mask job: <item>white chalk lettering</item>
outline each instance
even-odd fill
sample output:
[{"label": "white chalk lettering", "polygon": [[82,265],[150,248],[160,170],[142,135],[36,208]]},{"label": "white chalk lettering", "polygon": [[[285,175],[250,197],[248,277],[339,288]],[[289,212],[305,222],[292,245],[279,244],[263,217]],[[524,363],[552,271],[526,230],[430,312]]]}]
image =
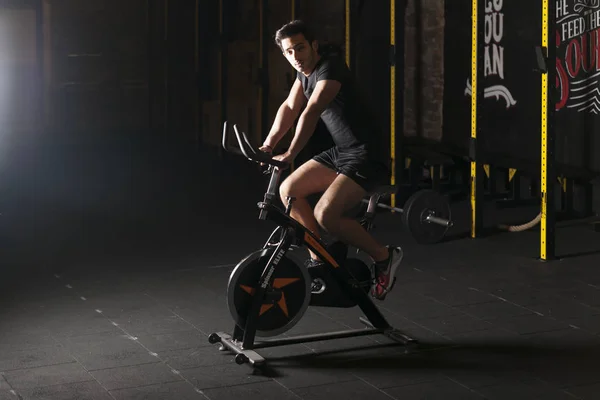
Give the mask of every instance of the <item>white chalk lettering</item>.
[{"label": "white chalk lettering", "polygon": [[484,40],[485,44],[484,53],[484,72],[485,76],[495,75],[504,80],[504,49],[501,44],[504,34],[504,13],[502,12],[503,0],[489,0],[486,4],[486,11],[484,29]]},{"label": "white chalk lettering", "polygon": [[[496,77],[489,82],[484,90],[484,99],[492,98],[498,100],[503,99],[506,104],[506,109],[513,107],[517,104],[517,100],[513,96],[509,88],[504,85],[505,74],[504,67],[504,57],[505,53],[503,44],[504,34],[504,20],[505,15],[503,11],[504,0],[485,0],[485,13],[483,39],[484,43],[483,54],[483,69],[484,77]],[[472,95],[472,88],[468,79],[465,94]]]},{"label": "white chalk lettering", "polygon": [[503,39],[504,13],[496,13],[489,14],[485,16],[485,27],[484,31],[485,39],[485,43],[490,44],[492,37],[495,42],[499,43]]},{"label": "white chalk lettering", "polygon": [[571,20],[562,25],[563,40],[567,40],[581,35],[585,32],[585,19],[581,17]]},{"label": "white chalk lettering", "polygon": [[556,18],[558,19],[564,16],[569,14],[568,5],[566,0],[560,0],[556,2]]},{"label": "white chalk lettering", "polygon": [[600,9],[599,11],[589,14],[589,29],[592,30],[597,29],[599,26],[600,28]]},{"label": "white chalk lettering", "polygon": [[489,13],[493,11],[498,12],[502,10],[503,6],[503,0],[488,0],[485,7],[485,13]]}]

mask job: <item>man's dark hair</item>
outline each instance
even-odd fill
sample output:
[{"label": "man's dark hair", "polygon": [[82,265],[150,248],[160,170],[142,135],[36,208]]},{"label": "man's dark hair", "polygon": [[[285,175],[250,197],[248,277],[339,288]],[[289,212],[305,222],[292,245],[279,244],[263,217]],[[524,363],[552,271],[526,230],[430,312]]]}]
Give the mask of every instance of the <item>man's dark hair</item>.
[{"label": "man's dark hair", "polygon": [[283,26],[276,32],[275,37],[275,41],[278,47],[283,51],[281,44],[282,40],[298,34],[302,34],[311,45],[315,38],[312,32],[304,22],[300,20],[295,20],[288,23]]}]

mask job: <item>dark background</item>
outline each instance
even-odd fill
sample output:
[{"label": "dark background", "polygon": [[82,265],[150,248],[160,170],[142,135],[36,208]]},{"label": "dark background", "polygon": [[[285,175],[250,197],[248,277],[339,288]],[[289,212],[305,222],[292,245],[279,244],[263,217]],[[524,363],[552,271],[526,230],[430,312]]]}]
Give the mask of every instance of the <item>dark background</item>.
[{"label": "dark background", "polygon": [[[294,16],[312,21],[322,42],[344,43],[344,1],[298,1],[294,11],[291,1],[268,0],[264,45],[269,70],[260,70],[260,1],[191,1],[145,0],[116,1],[42,0],[14,1],[1,0],[0,11],[4,23],[0,61],[0,194],[0,231],[4,263],[14,269],[60,263],[76,259],[77,251],[105,254],[126,249],[133,252],[149,243],[150,238],[168,238],[176,248],[186,242],[198,242],[223,218],[253,217],[254,195],[261,196],[262,180],[241,160],[227,158],[220,152],[222,105],[227,119],[245,129],[256,143],[269,127],[261,127],[261,76],[268,81],[266,120],[269,124],[288,93],[295,73],[271,40],[275,30]],[[506,168],[526,164],[535,176],[539,167],[539,74],[535,70],[534,46],[539,42],[539,7],[533,2],[505,3],[506,81],[519,104],[508,112],[492,98],[481,103],[483,156]],[[444,49],[444,71],[443,130],[440,141],[444,151],[468,155],[470,98],[463,93],[470,72],[470,0],[447,2],[444,43],[430,43]],[[387,2],[352,2],[354,17],[353,68],[381,120],[384,131],[389,132],[389,11]],[[598,157],[584,157],[584,148],[591,155],[600,153],[599,140],[583,140],[584,133],[598,135],[588,117],[581,130],[580,115],[560,113],[557,143],[570,142],[569,152],[558,152],[561,163],[599,172]],[[398,79],[397,102],[403,98],[403,84],[411,83],[414,92],[429,93],[428,78],[425,74],[418,83]],[[322,126],[300,161],[331,142]],[[220,101],[220,73],[227,75],[226,101]],[[220,3],[227,18],[220,36]],[[253,194],[252,200],[241,205],[240,195]],[[227,42],[227,56],[219,57],[222,42]],[[397,31],[401,43],[405,30],[416,29],[411,25]],[[416,42],[406,41],[407,51],[415,51]]]}]

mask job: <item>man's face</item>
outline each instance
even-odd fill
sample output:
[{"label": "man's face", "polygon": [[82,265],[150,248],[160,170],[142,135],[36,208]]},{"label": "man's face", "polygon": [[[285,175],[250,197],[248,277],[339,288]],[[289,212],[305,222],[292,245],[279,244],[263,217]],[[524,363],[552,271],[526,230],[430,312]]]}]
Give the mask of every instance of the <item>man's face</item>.
[{"label": "man's face", "polygon": [[283,39],[281,43],[282,50],[284,55],[292,66],[298,71],[306,75],[310,74],[314,68],[318,60],[317,47],[316,41],[311,45],[306,39],[303,34],[298,34],[287,38]]}]

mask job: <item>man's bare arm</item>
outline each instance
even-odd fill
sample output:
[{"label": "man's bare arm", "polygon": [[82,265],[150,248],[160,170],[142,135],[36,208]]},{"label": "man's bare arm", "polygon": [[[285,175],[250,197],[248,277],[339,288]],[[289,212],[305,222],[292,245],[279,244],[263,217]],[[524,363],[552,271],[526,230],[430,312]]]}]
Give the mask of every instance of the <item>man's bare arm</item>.
[{"label": "man's bare arm", "polygon": [[264,146],[268,146],[272,150],[291,128],[294,122],[300,113],[302,108],[306,102],[306,98],[303,92],[300,80],[296,79],[286,100],[280,106],[276,115],[274,122],[268,135],[263,144]]},{"label": "man's bare arm", "polygon": [[331,101],[335,98],[341,87],[341,83],[333,80],[323,80],[318,82],[309,100],[306,108],[300,117],[296,129],[296,133],[289,148],[288,153],[293,160],[305,146],[315,130],[318,120],[325,109]]}]

